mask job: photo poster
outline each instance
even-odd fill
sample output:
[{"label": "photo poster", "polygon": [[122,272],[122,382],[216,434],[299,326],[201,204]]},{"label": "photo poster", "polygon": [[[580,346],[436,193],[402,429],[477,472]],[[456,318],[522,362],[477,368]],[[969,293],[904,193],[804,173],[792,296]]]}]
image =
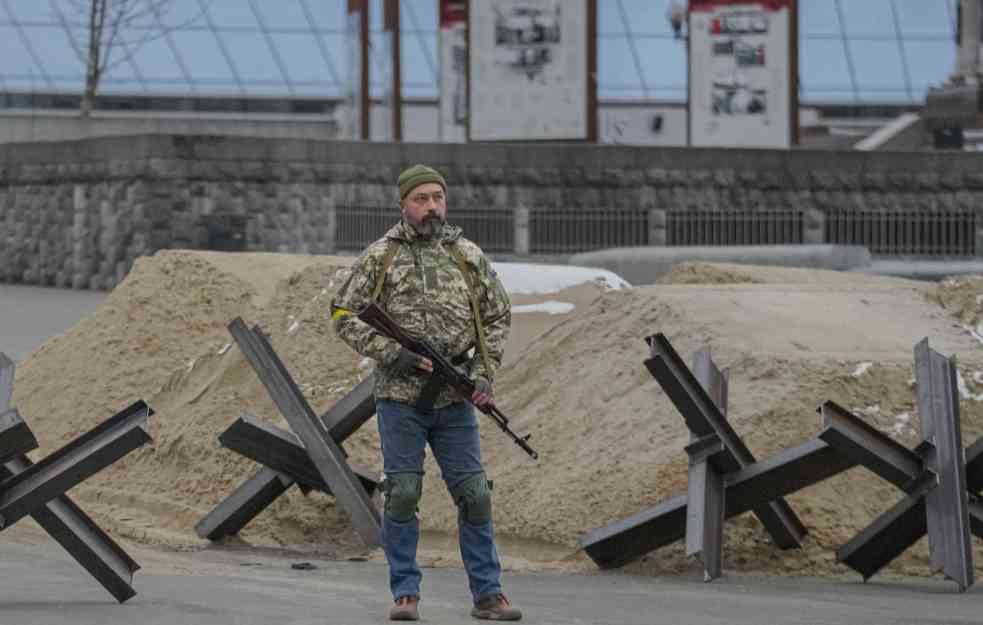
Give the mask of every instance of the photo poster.
[{"label": "photo poster", "polygon": [[794,79],[794,0],[695,0],[690,3],[689,77],[690,145],[705,147],[743,147],[790,148],[793,142],[792,118]]},{"label": "photo poster", "polygon": [[440,117],[439,138],[441,142],[459,143],[467,141],[468,104],[467,99],[467,0],[440,0]]},{"label": "photo poster", "polygon": [[593,20],[588,18],[588,0],[482,0],[470,2],[469,21],[469,73],[470,95],[469,140],[476,141],[588,140],[590,130],[588,120],[589,98],[588,94],[589,32]]},{"label": "photo poster", "polygon": [[362,140],[361,125],[362,113],[361,109],[362,101],[361,93],[362,83],[362,30],[361,25],[363,0],[347,0],[347,16],[345,32],[345,41],[347,57],[347,72],[345,78],[345,110],[344,131],[346,139],[355,140]]}]

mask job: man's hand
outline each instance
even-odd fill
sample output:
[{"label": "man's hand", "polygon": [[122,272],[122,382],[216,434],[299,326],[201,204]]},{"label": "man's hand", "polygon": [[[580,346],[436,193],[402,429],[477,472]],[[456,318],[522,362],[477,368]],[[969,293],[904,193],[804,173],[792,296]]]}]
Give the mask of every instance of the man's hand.
[{"label": "man's hand", "polygon": [[480,407],[493,403],[493,396],[491,384],[489,381],[481,377],[477,377],[475,380],[475,390],[471,398],[471,402],[477,406]]},{"label": "man's hand", "polygon": [[394,367],[405,373],[412,374],[412,373],[421,374],[432,374],[433,370],[433,365],[432,361],[409,350],[402,346],[396,359],[393,363]]}]

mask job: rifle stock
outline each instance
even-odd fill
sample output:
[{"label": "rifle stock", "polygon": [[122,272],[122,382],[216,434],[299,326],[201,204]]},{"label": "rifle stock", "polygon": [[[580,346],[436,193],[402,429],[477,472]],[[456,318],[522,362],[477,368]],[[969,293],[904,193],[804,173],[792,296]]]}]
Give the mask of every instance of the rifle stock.
[{"label": "rifle stock", "polygon": [[[371,303],[357,317],[385,336],[399,343],[402,347],[428,359],[434,364],[433,374],[439,377],[466,400],[470,401],[475,389],[474,382],[459,370],[446,358],[424,339],[416,339],[410,336],[380,307],[375,303]],[[534,459],[538,459],[538,454],[526,443],[532,435],[521,437],[511,430],[508,419],[492,403],[482,406],[474,406],[488,416],[521,448]]]}]

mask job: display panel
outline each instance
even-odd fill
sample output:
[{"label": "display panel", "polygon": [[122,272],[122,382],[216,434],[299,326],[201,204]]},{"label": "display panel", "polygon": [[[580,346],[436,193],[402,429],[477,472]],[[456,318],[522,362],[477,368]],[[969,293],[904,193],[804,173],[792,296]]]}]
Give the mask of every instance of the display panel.
[{"label": "display panel", "polygon": [[695,146],[752,147],[786,148],[792,146],[794,135],[792,120],[794,82],[793,0],[699,0],[690,3],[689,81],[690,143]]},{"label": "display panel", "polygon": [[469,73],[470,97],[469,138],[474,141],[519,140],[584,140],[588,138],[588,95],[589,32],[593,20],[588,18],[588,0],[483,0],[470,2],[469,27]]}]

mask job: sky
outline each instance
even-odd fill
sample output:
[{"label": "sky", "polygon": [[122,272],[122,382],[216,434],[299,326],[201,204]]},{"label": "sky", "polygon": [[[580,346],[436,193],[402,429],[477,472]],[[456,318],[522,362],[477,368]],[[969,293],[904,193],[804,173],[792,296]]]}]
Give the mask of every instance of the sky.
[{"label": "sky", "polygon": [[[120,54],[103,83],[103,93],[334,97],[343,93],[349,72],[345,30],[345,0],[170,0],[161,16],[145,15],[122,33],[132,54]],[[928,86],[941,83],[955,68],[954,0],[800,0],[800,97],[804,103],[922,103]],[[665,13],[669,0],[597,0],[599,98],[603,100],[685,101],[687,87],[685,42],[675,39]],[[74,48],[84,48],[84,17],[78,9],[81,0],[0,0],[0,92],[79,92],[85,69]],[[401,0],[404,97],[436,98],[438,86],[438,56],[437,0]],[[371,0],[370,21],[373,30],[374,70],[386,64],[381,29],[381,0]],[[380,96],[384,86],[376,81],[372,91]]]}]

